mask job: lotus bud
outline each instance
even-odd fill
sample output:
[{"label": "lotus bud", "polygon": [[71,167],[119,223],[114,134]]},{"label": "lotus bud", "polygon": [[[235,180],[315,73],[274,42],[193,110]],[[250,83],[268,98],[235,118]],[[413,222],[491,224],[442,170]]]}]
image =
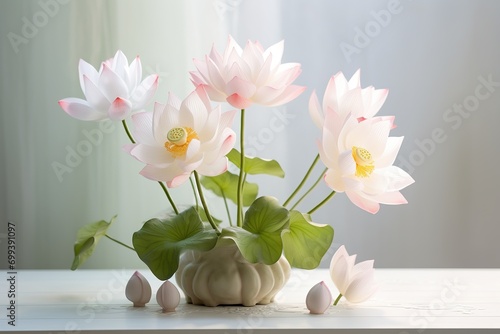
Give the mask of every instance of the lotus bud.
[{"label": "lotus bud", "polygon": [[157,302],[162,308],[163,312],[174,312],[176,307],[180,304],[180,294],[177,288],[169,281],[165,281],[160,287],[157,292],[156,297]]},{"label": "lotus bud", "polygon": [[330,291],[323,281],[313,286],[308,293],[306,299],[306,305],[309,310],[311,314],[323,314],[329,307],[332,303],[332,296]]},{"label": "lotus bud", "polygon": [[136,270],[129,280],[126,286],[125,292],[126,298],[132,302],[134,307],[144,307],[146,303],[150,301],[152,294],[151,286],[145,277]]},{"label": "lotus bud", "polygon": [[349,255],[344,245],[342,245],[336,252],[333,257],[330,264],[330,273],[333,282],[339,291],[340,294],[334,304],[335,306],[343,295],[350,303],[359,303],[367,300],[377,291],[378,285],[375,280],[374,260],[368,260],[355,264],[356,255]]}]

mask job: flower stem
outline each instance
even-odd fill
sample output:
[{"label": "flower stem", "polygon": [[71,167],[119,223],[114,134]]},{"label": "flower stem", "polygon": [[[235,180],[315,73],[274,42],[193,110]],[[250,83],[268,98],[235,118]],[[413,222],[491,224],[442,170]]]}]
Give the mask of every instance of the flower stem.
[{"label": "flower stem", "polygon": [[313,213],[327,202],[334,196],[336,192],[334,191],[332,191],[327,197],[312,209],[308,212],[307,212],[309,215]]},{"label": "flower stem", "polygon": [[105,234],[104,236],[113,241],[116,243],[117,243],[133,251],[135,251],[135,249],[133,247],[129,246],[122,242],[109,236],[110,235]]},{"label": "flower stem", "polygon": [[306,173],[304,177],[300,183],[294,191],[284,203],[284,204],[282,205],[286,207],[289,203],[300,190],[303,186],[308,178],[314,167],[319,160],[319,153],[315,158],[313,162]]},{"label": "flower stem", "polygon": [[333,197],[334,194],[335,196],[335,190],[333,190],[329,195],[325,197],[325,199],[320,202],[320,203],[310,210],[309,211],[307,214],[312,215],[314,211],[318,210],[320,208]]},{"label": "flower stem", "polygon": [[308,195],[317,185],[320,182],[324,175],[327,170],[327,168],[324,169],[324,170],[315,182],[307,191],[291,208],[290,210],[292,210]]},{"label": "flower stem", "polygon": [[166,187],[163,182],[159,181],[158,182],[162,188],[175,213],[178,214],[179,214],[179,212],[168,191]]},{"label": "flower stem", "polygon": [[342,294],[339,294],[335,301],[334,300],[333,306],[336,306],[337,305],[339,301],[343,296]]},{"label": "flower stem", "polygon": [[195,178],[197,187],[201,202],[205,211],[208,220],[213,229],[216,231],[217,235],[220,235],[220,231],[214,221],[209,211],[208,206],[205,200],[202,189],[201,185],[197,171],[192,172],[194,173]]},{"label": "flower stem", "polygon": [[243,186],[244,170],[245,166],[244,164],[245,160],[244,141],[245,109],[241,109],[240,130],[240,168],[238,181],[237,192],[237,226],[240,227],[242,226],[243,216]]},{"label": "flower stem", "polygon": [[191,177],[189,178],[190,182],[194,197],[195,201],[195,204],[198,209],[199,205],[198,198],[196,191],[194,183]]},{"label": "flower stem", "polygon": [[228,218],[230,226],[234,226],[233,225],[229,208],[226,196],[225,195],[223,190],[221,188],[222,195],[224,202]]},{"label": "flower stem", "polygon": [[126,122],[124,118],[122,121],[122,124],[127,135],[130,140],[134,145],[135,143],[135,142],[129,130]]},{"label": "flower stem", "polygon": [[[176,214],[179,214],[179,212],[172,199],[165,185],[160,181],[158,181],[158,182],[162,188],[167,197],[168,200],[173,209]],[[122,121],[122,124],[127,135],[130,141],[134,144],[136,143],[129,130],[126,122],[124,118]]]}]

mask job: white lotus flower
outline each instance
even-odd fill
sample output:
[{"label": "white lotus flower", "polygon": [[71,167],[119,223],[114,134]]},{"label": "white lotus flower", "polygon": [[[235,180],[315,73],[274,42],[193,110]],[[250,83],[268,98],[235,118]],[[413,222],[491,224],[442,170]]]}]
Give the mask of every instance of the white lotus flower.
[{"label": "white lotus flower", "polygon": [[375,283],[374,274],[374,267],[373,269],[374,260],[369,260],[355,264],[356,255],[349,256],[343,244],[336,252],[333,257],[330,264],[330,274],[332,279],[340,294],[335,303],[336,304],[343,295],[349,302],[358,303],[368,300],[376,291],[379,286]]},{"label": "white lotus flower", "polygon": [[100,67],[99,72],[91,65],[81,59],[79,63],[79,76],[81,88],[86,98],[85,100],[73,97],[60,100],[59,104],[63,110],[71,116],[80,120],[93,121],[101,120],[107,118],[114,120],[122,120],[130,116],[131,112],[142,109],[151,99],[156,91],[158,84],[158,74],[151,75],[142,80],[142,67],[141,62],[138,56],[129,64],[127,59],[123,52],[119,50],[112,59],[103,62]]},{"label": "white lotus flower", "polygon": [[[376,89],[372,86],[361,88],[360,83],[360,69],[348,81],[342,72],[338,72],[336,75],[331,77],[325,90],[322,104],[321,105],[315,92],[312,93],[309,102],[309,110],[311,117],[318,128],[322,129],[324,121],[324,114],[327,110],[331,110],[338,114],[341,124],[350,115],[356,118],[360,121],[373,117],[380,109],[387,97],[388,93],[388,89]],[[388,117],[386,119],[393,119],[393,117]]]},{"label": "white lotus flower", "polygon": [[127,299],[133,302],[134,307],[144,307],[146,303],[150,301],[152,293],[151,287],[149,283],[145,277],[136,270],[129,280],[126,286],[125,293]]},{"label": "white lotus flower", "polygon": [[399,191],[414,182],[410,175],[400,168],[393,165],[402,143],[403,137],[388,137],[392,124],[392,120],[376,117],[359,122],[355,117],[350,116],[339,127],[339,115],[329,109],[325,115],[322,140],[319,144],[319,150],[321,159],[328,169],[325,175],[325,183],[336,192],[344,192],[355,205],[373,214],[378,212],[381,204],[405,204],[408,202]]},{"label": "white lotus flower", "polygon": [[140,161],[146,164],[140,173],[148,179],[167,182],[167,187],[175,187],[185,182],[195,169],[201,175],[212,176],[219,175],[227,170],[228,160],[226,156],[233,147],[236,135],[234,131],[230,128],[236,111],[221,113],[220,106],[212,109],[207,95],[203,87],[201,85],[182,102],[171,93],[165,106],[156,102],[153,112],[145,112],[134,114],[132,118],[134,128],[132,132],[138,143],[125,146],[130,154]]},{"label": "white lotus flower", "polygon": [[194,60],[197,71],[190,72],[193,84],[197,85],[204,85],[211,99],[220,102],[226,101],[238,109],[245,109],[254,103],[269,106],[277,106],[291,101],[304,91],[306,87],[291,85],[301,72],[299,63],[281,63],[284,45],[283,40],[265,50],[259,42],[248,41],[243,50],[230,35],[228,43],[222,56],[213,48],[204,60]]}]

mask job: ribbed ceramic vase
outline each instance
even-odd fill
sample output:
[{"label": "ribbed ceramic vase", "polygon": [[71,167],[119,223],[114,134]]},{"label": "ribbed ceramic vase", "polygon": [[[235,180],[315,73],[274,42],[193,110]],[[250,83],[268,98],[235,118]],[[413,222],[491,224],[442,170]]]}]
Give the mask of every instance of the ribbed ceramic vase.
[{"label": "ribbed ceramic vase", "polygon": [[268,265],[257,263],[253,264],[245,260],[237,247],[232,241],[228,243],[219,244],[208,252],[186,251],[181,256],[178,270],[175,275],[177,283],[184,292],[188,303],[210,306],[227,305],[236,305],[253,306],[257,304],[269,304],[286,283],[290,275],[290,266],[288,262],[283,256],[274,264]]}]

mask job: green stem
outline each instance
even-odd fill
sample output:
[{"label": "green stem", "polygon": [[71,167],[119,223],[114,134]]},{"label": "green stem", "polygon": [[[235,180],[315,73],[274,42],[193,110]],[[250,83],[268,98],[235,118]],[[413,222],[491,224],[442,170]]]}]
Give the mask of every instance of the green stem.
[{"label": "green stem", "polygon": [[343,296],[342,294],[339,294],[335,301],[334,300],[333,306],[336,306],[337,305],[339,301]]},{"label": "green stem", "polygon": [[313,162],[306,173],[304,177],[300,183],[294,191],[284,203],[284,204],[282,205],[286,207],[289,203],[300,190],[303,186],[308,178],[314,167],[319,160],[320,157],[318,153]]},{"label": "green stem", "polygon": [[327,202],[334,196],[336,192],[334,191],[332,191],[327,197],[312,209],[308,212],[307,212],[310,216],[313,213]]},{"label": "green stem", "polygon": [[323,178],[325,173],[327,170],[327,168],[324,169],[324,170],[315,182],[301,198],[292,206],[290,210],[292,210],[308,195],[317,185]]},{"label": "green stem", "polygon": [[198,209],[199,204],[198,199],[198,198],[195,187],[194,183],[191,177],[189,178],[191,186],[195,200],[195,204]]},{"label": "green stem", "polygon": [[194,174],[199,195],[208,220],[213,229],[216,231],[217,235],[220,235],[220,231],[214,221],[209,211],[208,206],[206,202],[204,197],[203,192],[199,178],[197,171],[193,171]]},{"label": "green stem", "polygon": [[105,237],[106,237],[111,240],[129,249],[133,251],[135,251],[135,249],[133,247],[129,246],[122,242],[117,240],[118,239],[115,239],[106,234],[105,233]]},{"label": "green stem", "polygon": [[125,119],[123,119],[122,122],[122,124],[128,137],[133,144],[135,144],[135,142],[130,132],[126,123]]},{"label": "green stem", "polygon": [[[179,214],[179,212],[172,199],[165,185],[160,181],[158,181],[158,182],[162,188],[167,197],[168,200],[173,209],[176,214]],[[122,120],[122,124],[127,135],[130,141],[134,144],[136,143],[129,130],[126,121],[124,120],[126,119]]]},{"label": "green stem", "polygon": [[244,141],[245,109],[241,109],[240,130],[240,168],[238,181],[237,192],[237,226],[240,227],[242,226],[243,216],[243,182],[245,165],[244,164],[245,160]]},{"label": "green stem", "polygon": [[168,191],[166,187],[163,182],[159,181],[158,182],[162,188],[175,213],[178,214],[179,214],[179,212]]},{"label": "green stem", "polygon": [[223,190],[221,188],[222,195],[224,202],[228,218],[230,226],[234,226],[233,225],[229,208],[226,196],[225,195]]}]

